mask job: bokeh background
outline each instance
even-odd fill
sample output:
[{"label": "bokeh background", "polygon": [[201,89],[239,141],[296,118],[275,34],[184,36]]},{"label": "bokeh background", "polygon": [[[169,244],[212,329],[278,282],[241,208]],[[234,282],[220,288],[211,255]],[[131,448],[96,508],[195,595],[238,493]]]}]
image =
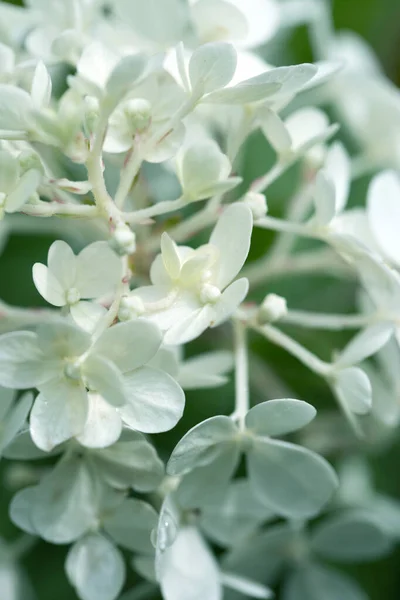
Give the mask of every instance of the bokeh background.
[{"label": "bokeh background", "polygon": [[[400,85],[400,0],[333,0],[334,21],[337,29],[351,29],[365,37],[375,50],[382,62],[385,71],[394,82]],[[324,412],[334,408],[334,402],[325,385],[284,352],[255,337],[251,342],[252,358],[252,399],[254,403],[273,397],[282,388],[281,381],[285,382],[297,397],[311,402]],[[0,296],[4,301],[21,306],[42,306],[42,302],[32,283],[31,270],[34,262],[45,262],[48,248],[56,235],[50,232],[34,233],[27,231],[12,234],[0,259]],[[338,312],[354,311],[355,290],[351,282],[338,280],[328,273],[324,276],[292,277],[288,279],[275,279],[254,292],[254,299],[261,299],[268,291],[286,295],[292,308]],[[334,462],[340,460],[341,455],[361,450],[368,454],[378,488],[400,500],[400,435],[395,436],[389,443],[381,443],[375,433],[360,449],[346,438],[346,423],[340,420],[334,423],[332,430],[338,449],[331,457]],[[76,596],[66,581],[63,566],[67,548],[51,546],[40,541],[23,561],[40,600],[76,600]],[[233,386],[228,386],[205,393],[188,392],[185,416],[173,432],[155,438],[155,442],[161,454],[167,457],[174,444],[191,426],[215,413],[231,413],[233,402]],[[400,549],[386,559],[359,567],[349,568],[349,572],[356,576],[372,600],[400,600]],[[303,62],[312,59],[305,28],[300,28],[290,36],[279,39],[264,50],[269,61],[287,64]],[[271,158],[270,151],[261,135],[254,134],[249,141],[242,156],[242,174],[247,182],[264,173]],[[346,341],[346,334],[331,334],[292,330],[293,335],[323,358],[329,359],[332,353]],[[2,485],[0,495],[0,536],[12,540],[19,534],[7,518],[7,509],[12,493],[10,465],[5,460],[1,465]],[[279,182],[271,190],[269,201],[272,213],[278,216],[282,212],[291,184]],[[252,259],[262,254],[273,240],[273,234],[256,232],[252,248]],[[364,177],[352,189],[351,204],[359,204],[363,202],[368,180]],[[203,351],[218,340],[208,333],[201,341],[191,345],[189,352]],[[218,342],[229,347],[229,331],[221,330]],[[135,575],[131,571],[129,585],[135,584]]]}]

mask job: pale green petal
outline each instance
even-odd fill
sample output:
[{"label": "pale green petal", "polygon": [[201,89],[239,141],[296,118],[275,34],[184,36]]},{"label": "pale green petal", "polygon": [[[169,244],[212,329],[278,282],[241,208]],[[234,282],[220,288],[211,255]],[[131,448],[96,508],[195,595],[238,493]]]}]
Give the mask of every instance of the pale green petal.
[{"label": "pale green petal", "polygon": [[305,426],[313,420],[316,415],[316,411],[314,407],[303,401],[291,399],[279,399],[267,401],[257,405],[250,410],[246,417],[246,427],[256,434],[271,436],[282,436],[297,430]]},{"label": "pale green petal", "polygon": [[52,305],[60,307],[66,305],[66,297],[65,290],[54,274],[50,270],[48,267],[40,263],[35,263],[32,270],[34,285],[35,283],[36,288],[43,298]]},{"label": "pale green petal", "polygon": [[101,318],[107,313],[107,309],[103,306],[94,302],[86,301],[81,301],[76,304],[70,306],[70,314],[76,324],[81,328],[89,333],[93,333]]},{"label": "pale green petal", "polygon": [[129,550],[139,552],[150,552],[155,551],[150,540],[150,535],[153,529],[157,526],[158,516],[155,510],[150,504],[134,498],[128,498],[120,505],[114,513],[104,519],[103,524],[104,529],[111,537],[115,543]]},{"label": "pale green petal", "polygon": [[362,415],[366,414],[370,411],[372,404],[372,388],[367,374],[361,369],[353,367],[344,369],[337,374],[333,387],[340,401],[347,409],[356,414]]},{"label": "pale green petal", "polygon": [[81,297],[86,299],[97,298],[112,293],[122,277],[122,265],[121,260],[110,247],[107,242],[98,241],[91,244],[82,250],[76,259],[76,286],[80,293]]},{"label": "pale green petal", "polygon": [[174,280],[178,278],[180,274],[181,266],[181,262],[179,254],[178,249],[175,243],[165,231],[161,237],[161,256],[163,263],[164,267],[168,274],[171,279]]},{"label": "pale green petal", "polygon": [[0,129],[9,130],[18,130],[23,131],[26,129],[28,120],[32,107],[31,97],[26,91],[14,86],[6,84],[0,84]]},{"label": "pale green petal", "polygon": [[218,565],[211,550],[207,546],[195,527],[185,527],[180,530],[174,543],[166,550],[162,556],[159,573],[159,583],[165,600],[187,600],[193,598],[198,598],[210,600],[222,600],[222,589],[219,572]]},{"label": "pale green petal", "polygon": [[261,524],[271,520],[275,517],[274,513],[261,502],[258,497],[253,494],[247,479],[236,479],[231,484],[222,497],[212,505],[204,507],[202,511],[201,526],[210,539],[223,546],[237,546],[244,540],[254,534]]},{"label": "pale green petal", "polygon": [[57,240],[50,246],[48,254],[48,268],[59,283],[64,291],[64,292],[75,286],[76,272],[76,258],[71,248],[65,241]]},{"label": "pale green petal", "polygon": [[93,393],[88,393],[88,415],[82,432],[77,436],[77,440],[84,446],[91,448],[101,448],[109,446],[113,444],[119,439],[122,429],[122,423],[121,418],[117,410],[107,402],[99,395]]},{"label": "pale green petal", "polygon": [[197,389],[217,387],[223,385],[228,382],[227,372],[231,371],[233,366],[233,357],[231,352],[222,350],[220,351],[207,352],[184,361],[179,370],[178,379],[181,386],[185,389]]},{"label": "pale green petal", "polygon": [[57,375],[59,368],[59,362],[56,360],[47,362],[38,344],[38,336],[32,332],[21,331],[3,334],[0,338],[0,384],[6,387],[17,389],[24,389],[35,387]]},{"label": "pale green petal", "polygon": [[311,517],[318,513],[332,497],[338,485],[336,474],[328,462],[320,456],[303,447],[286,442],[269,439],[258,438],[253,444],[247,455],[247,462],[250,481],[255,493],[275,512],[283,516],[302,519]]},{"label": "pale green petal", "polygon": [[219,269],[216,283],[220,289],[224,289],[237,275],[243,266],[249,251],[251,239],[253,220],[251,211],[249,207],[243,203],[236,203],[226,208],[219,220],[210,237],[210,244],[216,246],[220,252]]},{"label": "pale green petal", "polygon": [[210,327],[217,327],[231,316],[245,299],[247,295],[249,287],[249,283],[247,278],[242,278],[235,281],[225,289],[217,303],[213,307],[213,319]]},{"label": "pale green petal", "polygon": [[33,402],[33,393],[25,393],[9,410],[5,418],[0,421],[0,457],[2,452],[14,439],[24,426],[26,423],[27,418]]},{"label": "pale green petal", "polygon": [[138,320],[125,323],[120,323],[106,330],[93,347],[93,352],[103,356],[115,364],[122,373],[126,373],[140,367],[149,361],[154,357],[160,346],[162,339],[160,330],[153,324],[143,320]]},{"label": "pale green petal", "polygon": [[90,390],[98,393],[108,402],[113,406],[119,407],[125,404],[127,399],[124,387],[124,378],[120,370],[110,361],[104,358],[100,355],[90,354],[83,364],[83,372],[84,376],[87,381]]},{"label": "pale green petal", "polygon": [[368,600],[367,596],[354,580],[347,575],[336,570],[324,567],[314,563],[312,563],[293,572],[289,579],[285,585],[283,595],[283,600]]},{"label": "pale green petal", "polygon": [[41,393],[37,396],[32,409],[30,420],[30,430],[33,442],[44,451],[50,451],[59,444],[73,437],[82,433],[87,418],[88,406],[87,393],[83,385],[75,381],[64,379],[56,379],[41,387]]},{"label": "pale green petal", "polygon": [[214,42],[205,44],[196,49],[192,55],[189,64],[189,77],[191,85],[194,90],[200,90],[204,93],[209,93],[224,87],[232,80],[236,69],[237,61],[237,54],[233,45],[225,42]]},{"label": "pale green petal", "polygon": [[14,190],[7,196],[5,207],[6,213],[12,213],[19,210],[29,199],[36,191],[42,178],[40,171],[34,169],[30,169],[23,174]]},{"label": "pale green petal", "polygon": [[13,497],[9,507],[9,515],[12,522],[18,527],[24,531],[33,535],[37,534],[35,527],[34,527],[32,518],[33,508],[36,501],[36,494],[38,487],[36,486],[30,486],[32,487],[27,487],[17,492]]},{"label": "pale green petal", "polygon": [[334,364],[339,368],[350,367],[361,362],[367,358],[373,355],[386,345],[393,333],[393,325],[390,323],[378,323],[367,328],[355,336],[340,354],[338,359]]},{"label": "pale green petal", "polygon": [[98,533],[92,533],[77,541],[69,551],[66,562],[66,572],[69,580],[82,600],[117,600],[125,582],[125,563],[121,553],[110,540]]},{"label": "pale green petal", "polygon": [[196,468],[183,477],[176,491],[176,496],[179,503],[182,508],[196,509],[205,507],[211,504],[215,504],[218,500],[222,501],[230,480],[235,472],[239,462],[240,456],[240,446],[232,442],[232,444],[225,444],[219,453],[210,464]]},{"label": "pale green petal", "polygon": [[33,511],[33,526],[44,539],[56,544],[70,543],[80,537],[96,523],[95,507],[95,493],[94,484],[85,465],[78,455],[64,457],[49,474],[44,477],[37,488],[36,499]]},{"label": "pale green petal", "polygon": [[338,515],[334,515],[324,521],[313,531],[311,543],[314,552],[329,560],[340,562],[366,562],[375,560],[387,554],[391,549],[393,544],[389,536],[377,521],[366,513],[354,511],[347,511]]},{"label": "pale green petal", "polygon": [[238,436],[238,430],[233,420],[225,416],[216,416],[208,419],[197,425],[184,435],[173,451],[167,466],[168,473],[172,475],[182,475],[189,472],[196,467],[201,467],[209,464],[224,450],[224,444],[231,444]]},{"label": "pale green petal", "polygon": [[157,488],[163,479],[164,467],[152,445],[147,442],[143,435],[137,432],[126,430],[122,434],[121,439],[112,446],[101,450],[92,451],[90,457],[105,479],[109,484],[118,489],[131,487],[140,492],[148,492]]},{"label": "pale green petal", "polygon": [[78,357],[84,353],[90,347],[91,341],[90,335],[73,324],[61,320],[54,323],[50,323],[42,325],[37,329],[38,339],[38,345],[48,357],[61,358],[69,358]]},{"label": "pale green petal", "polygon": [[179,384],[165,372],[148,367],[142,367],[124,376],[124,388],[127,401],[125,405],[121,407],[120,413],[124,421],[132,428],[147,433],[156,433],[172,429],[182,416],[185,403],[185,396]]},{"label": "pale green petal", "polygon": [[208,304],[196,309],[175,325],[169,328],[164,338],[164,342],[169,345],[177,345],[184,344],[195,339],[199,336],[212,324],[213,314],[214,313],[213,306]]}]

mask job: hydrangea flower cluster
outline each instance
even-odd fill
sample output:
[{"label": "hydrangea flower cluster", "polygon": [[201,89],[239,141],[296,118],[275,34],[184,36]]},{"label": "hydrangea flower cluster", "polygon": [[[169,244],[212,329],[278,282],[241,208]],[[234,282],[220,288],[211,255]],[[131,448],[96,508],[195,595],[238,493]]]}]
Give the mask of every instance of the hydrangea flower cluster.
[{"label": "hydrangea flower cluster", "polygon": [[[99,0],[29,0],[23,9],[0,2],[0,249],[19,222],[47,223],[55,239],[44,262],[31,265],[34,286],[49,308],[36,310],[0,304],[0,456],[15,465],[16,492],[9,507],[10,518],[27,536],[0,546],[0,586],[5,600],[25,600],[34,594],[17,561],[38,540],[69,545],[64,574],[81,600],[137,600],[161,596],[166,600],[212,600],[274,597],[277,582],[281,600],[362,600],[367,597],[354,579],[327,564],[371,561],[389,552],[400,537],[400,505],[375,490],[363,459],[332,464],[332,447],[321,443],[325,417],[317,415],[318,398],[293,399],[282,381],[276,398],[269,393],[268,369],[260,403],[253,400],[253,340],[262,339],[292,355],[328,386],[343,418],[331,445],[349,423],[348,442],[361,444],[374,431],[387,438],[399,423],[400,263],[400,145],[393,121],[400,113],[400,93],[386,80],[371,50],[356,35],[336,35],[323,0],[116,0],[106,7]],[[331,272],[357,286],[358,312],[350,315],[299,310],[273,288],[275,276]],[[185,412],[185,390],[207,390],[230,383],[236,383],[230,410],[216,405],[202,422],[186,424],[169,456],[158,456],[157,434],[175,429]],[[273,66],[263,59],[259,48],[286,30],[306,24],[316,62],[289,66]],[[356,331],[339,350],[320,358],[287,333],[287,327],[317,330]],[[243,177],[242,156],[248,139],[257,130],[276,159],[249,185]],[[295,165],[293,193],[287,212],[268,206],[269,188]],[[364,208],[351,205],[352,179],[373,172]],[[277,233],[263,256],[254,256],[251,237],[268,236],[265,230]],[[360,152],[352,156],[339,135],[343,124],[351,132]],[[127,592],[128,554],[140,582]],[[197,354],[184,346],[201,337],[207,350]],[[322,107],[329,101],[338,120],[333,123]]]}]

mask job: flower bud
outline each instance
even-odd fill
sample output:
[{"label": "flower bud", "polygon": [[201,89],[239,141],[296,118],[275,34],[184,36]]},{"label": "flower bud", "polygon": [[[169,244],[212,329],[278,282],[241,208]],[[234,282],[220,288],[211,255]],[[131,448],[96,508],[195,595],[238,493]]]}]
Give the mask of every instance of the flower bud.
[{"label": "flower bud", "polygon": [[254,192],[248,192],[244,197],[244,202],[248,205],[252,212],[254,220],[257,220],[266,216],[268,209],[266,198],[263,194]]},{"label": "flower bud", "polygon": [[134,232],[124,223],[120,223],[116,228],[109,242],[114,251],[121,256],[134,253],[136,249],[136,237]]},{"label": "flower bud", "polygon": [[138,296],[132,295],[134,296],[125,296],[121,299],[118,316],[121,321],[127,321],[131,319],[139,317],[145,313],[145,306],[142,300]]},{"label": "flower bud", "polygon": [[40,173],[44,174],[45,172],[42,162],[39,156],[35,151],[31,150],[26,150],[22,152],[18,155],[18,160],[20,167],[20,175],[21,175],[28,171],[33,169],[40,172]]},{"label": "flower bud", "polygon": [[149,126],[151,122],[152,112],[151,104],[145,99],[141,98],[137,98],[130,100],[128,100],[123,109],[128,120],[133,133],[143,133]]},{"label": "flower bud", "polygon": [[202,303],[207,304],[213,304],[218,301],[221,296],[221,292],[217,287],[210,284],[204,284],[201,288],[200,295],[200,299]]},{"label": "flower bud", "polygon": [[98,99],[92,96],[86,96],[84,101],[85,103],[85,109],[84,124],[86,132],[90,136],[95,130],[98,121],[99,115],[99,103]]},{"label": "flower bud", "polygon": [[287,312],[287,304],[286,299],[278,295],[274,294],[268,294],[265,298],[260,307],[258,311],[257,319],[259,323],[264,324],[277,321],[281,319],[286,316]]},{"label": "flower bud", "polygon": [[67,291],[66,296],[66,300],[69,305],[72,305],[77,303],[80,301],[81,297],[79,290],[76,288],[71,288]]}]

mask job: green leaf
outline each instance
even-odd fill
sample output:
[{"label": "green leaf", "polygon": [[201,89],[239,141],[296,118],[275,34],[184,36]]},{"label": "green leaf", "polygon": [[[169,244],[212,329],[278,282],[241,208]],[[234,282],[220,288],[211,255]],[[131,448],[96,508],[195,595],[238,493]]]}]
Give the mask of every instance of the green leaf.
[{"label": "green leaf", "polygon": [[125,581],[125,564],[121,553],[108,539],[98,533],[94,533],[86,536],[74,544],[68,554],[66,562],[66,571],[68,578],[82,600],[114,600],[119,596]]},{"label": "green leaf", "polygon": [[189,76],[191,85],[193,90],[199,90],[205,93],[209,93],[224,87],[231,81],[236,71],[237,59],[237,54],[233,45],[225,42],[216,42],[202,45],[193,52],[189,64]]},{"label": "green leaf", "polygon": [[316,415],[316,409],[306,402],[293,399],[276,399],[261,403],[253,407],[246,415],[246,427],[256,434],[271,436],[279,436],[288,434],[305,426],[313,420]]},{"label": "green leaf", "polygon": [[103,520],[103,526],[105,530],[113,539],[116,544],[133,551],[142,552],[152,552],[154,549],[150,541],[150,535],[152,530],[157,526],[158,516],[153,507],[148,503],[132,498],[128,498],[122,504],[118,506],[115,512]]},{"label": "green leaf", "polygon": [[210,464],[223,450],[223,446],[227,444],[235,443],[235,439],[238,435],[238,430],[231,418],[224,416],[216,416],[208,419],[192,428],[180,441],[174,449],[167,465],[167,472],[172,475],[181,475],[189,472],[196,467],[201,467]]},{"label": "green leaf", "polygon": [[275,513],[292,518],[308,518],[318,513],[331,498],[338,485],[336,474],[328,462],[317,454],[300,446],[277,440],[257,438],[246,456],[250,481],[255,492]]},{"label": "green leaf", "polygon": [[285,584],[282,600],[368,600],[368,597],[355,581],[346,575],[335,570],[326,568],[316,564],[310,564],[301,569],[294,571]]},{"label": "green leaf", "polygon": [[376,520],[366,514],[353,511],[331,517],[324,521],[314,530],[311,543],[315,552],[330,560],[348,562],[358,562],[374,560],[388,553],[392,547],[392,543],[388,535]]}]

